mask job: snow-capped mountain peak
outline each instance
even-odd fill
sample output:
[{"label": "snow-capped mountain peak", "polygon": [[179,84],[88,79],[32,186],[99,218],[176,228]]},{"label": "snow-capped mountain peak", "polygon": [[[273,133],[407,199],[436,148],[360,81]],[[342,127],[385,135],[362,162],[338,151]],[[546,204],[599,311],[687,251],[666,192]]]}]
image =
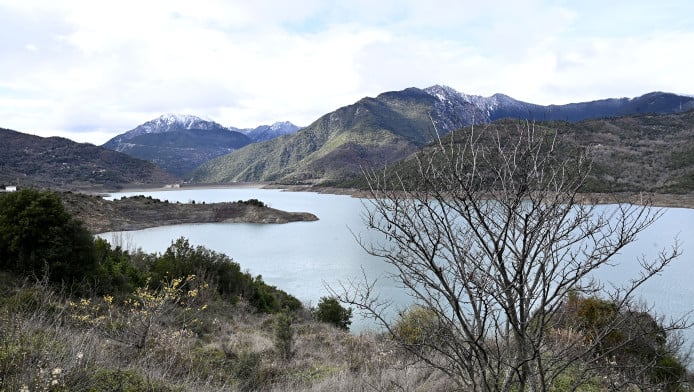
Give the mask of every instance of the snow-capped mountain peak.
[{"label": "snow-capped mountain peak", "polygon": [[271,125],[262,125],[251,129],[239,130],[256,142],[264,141],[285,135],[294,133],[301,128],[288,121],[283,121],[279,122],[276,122]]},{"label": "snow-capped mountain peak", "polygon": [[207,121],[199,117],[191,115],[171,113],[167,113],[159,117],[158,119],[169,124],[175,124],[173,123],[184,124],[191,124],[202,121]]},{"label": "snow-capped mountain peak", "polygon": [[205,119],[192,115],[188,115],[168,113],[145,123],[140,126],[146,130],[145,133],[155,133],[166,132],[173,129],[215,129],[224,128],[223,126],[213,121]]},{"label": "snow-capped mountain peak", "polygon": [[233,132],[239,132],[247,135],[254,141],[258,141],[267,140],[276,137],[295,132],[301,128],[288,121],[275,122],[271,125],[263,125],[255,128],[243,129],[232,127],[226,127],[218,123],[211,120],[192,115],[185,114],[167,113],[144,123],[131,130],[117,136],[107,142],[104,146],[113,149],[117,149],[120,144],[144,134],[159,134],[169,132],[185,130],[224,131]]},{"label": "snow-capped mountain peak", "polygon": [[228,130],[227,128],[213,121],[206,120],[196,116],[168,113],[142,124],[131,130],[117,136],[106,143],[105,146],[113,146],[144,134],[157,134],[180,130],[190,130],[194,129],[207,130]]},{"label": "snow-capped mountain peak", "polygon": [[499,102],[495,95],[491,97],[485,97],[477,95],[473,95],[462,93],[448,86],[442,85],[435,85],[425,89],[424,91],[435,97],[444,103],[460,101],[474,105],[478,109],[485,112],[492,110],[498,106]]}]

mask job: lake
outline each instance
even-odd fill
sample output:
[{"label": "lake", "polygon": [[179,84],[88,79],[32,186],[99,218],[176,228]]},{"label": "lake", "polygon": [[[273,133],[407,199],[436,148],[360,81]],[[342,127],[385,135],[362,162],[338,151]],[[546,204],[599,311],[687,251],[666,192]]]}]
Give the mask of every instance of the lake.
[{"label": "lake", "polygon": [[[184,236],[194,245],[200,245],[228,255],[253,275],[262,275],[264,281],[288,292],[306,303],[315,305],[322,296],[329,295],[326,286],[337,287],[339,282],[361,277],[364,272],[370,277],[380,276],[391,270],[384,262],[367,254],[357,243],[355,235],[374,241],[381,238],[367,231],[360,217],[364,208],[361,200],[350,196],[251,188],[229,188],[225,189],[193,189],[115,193],[110,196],[116,198],[141,194],[172,202],[216,202],[258,199],[272,207],[288,211],[311,212],[319,217],[319,221],[282,224],[192,224],[168,226],[128,232],[106,233],[101,237],[130,249],[139,248],[146,252],[162,252],[177,238]],[[656,255],[659,249],[672,244],[678,236],[684,254],[659,276],[653,278],[638,290],[642,300],[663,315],[677,317],[694,310],[694,224],[694,209],[667,208],[660,219],[639,236],[638,241],[632,244],[614,259],[617,265],[601,270],[597,277],[607,284],[618,284],[635,275],[637,263],[632,262],[640,255]],[[402,307],[411,299],[391,282],[381,278],[379,288],[384,298],[389,298]],[[372,322],[355,314],[352,331],[360,331],[374,326]],[[688,340],[694,343],[694,333],[687,331]]]}]

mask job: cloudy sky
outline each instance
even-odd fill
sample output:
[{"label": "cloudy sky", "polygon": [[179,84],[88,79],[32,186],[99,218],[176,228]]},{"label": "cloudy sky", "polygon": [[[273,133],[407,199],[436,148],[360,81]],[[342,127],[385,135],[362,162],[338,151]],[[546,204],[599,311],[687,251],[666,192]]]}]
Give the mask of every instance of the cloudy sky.
[{"label": "cloudy sky", "polygon": [[634,97],[654,90],[694,95],[694,1],[614,0],[549,1],[539,0],[426,0],[397,1],[383,0],[236,0],[140,0],[134,1],[0,0],[0,127],[43,136],[65,136],[77,141],[99,144],[163,113],[194,114],[228,126],[251,127],[286,120],[306,126],[319,116],[360,99],[386,91],[445,84],[465,93],[486,96],[499,92],[524,101],[541,104],[577,102],[610,97]]}]

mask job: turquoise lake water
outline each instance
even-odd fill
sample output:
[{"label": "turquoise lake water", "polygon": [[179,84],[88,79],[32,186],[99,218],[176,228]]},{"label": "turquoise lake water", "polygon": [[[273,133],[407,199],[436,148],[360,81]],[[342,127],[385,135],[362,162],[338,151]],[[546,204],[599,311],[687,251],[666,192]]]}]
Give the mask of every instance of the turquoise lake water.
[{"label": "turquoise lake water", "polygon": [[[311,212],[319,217],[319,221],[275,225],[263,224],[192,224],[168,226],[128,232],[104,233],[101,237],[131,249],[140,248],[147,252],[163,252],[176,238],[185,237],[194,245],[201,245],[229,256],[254,275],[261,275],[265,281],[290,293],[306,303],[315,305],[321,297],[329,294],[326,286],[336,287],[350,279],[358,279],[365,274],[370,277],[380,276],[378,287],[382,297],[393,300],[396,306],[406,306],[411,299],[392,282],[382,276],[391,270],[383,261],[367,254],[359,245],[355,237],[360,237],[369,241],[378,241],[382,238],[366,230],[361,218],[365,207],[362,200],[347,196],[300,192],[286,192],[276,189],[232,188],[228,189],[202,189],[120,193],[112,194],[115,198],[140,194],[174,202],[215,202],[259,199],[272,207],[288,211]],[[664,316],[678,317],[694,309],[694,209],[668,208],[657,222],[640,235],[639,239],[615,258],[615,266],[601,270],[596,276],[607,285],[622,283],[636,275],[638,264],[633,261],[640,255],[653,256],[662,248],[672,244],[677,236],[684,254],[664,272],[646,283],[638,292],[642,301]],[[372,321],[355,315],[352,330],[357,331],[375,327]],[[687,331],[688,340],[694,343],[694,333]]]}]

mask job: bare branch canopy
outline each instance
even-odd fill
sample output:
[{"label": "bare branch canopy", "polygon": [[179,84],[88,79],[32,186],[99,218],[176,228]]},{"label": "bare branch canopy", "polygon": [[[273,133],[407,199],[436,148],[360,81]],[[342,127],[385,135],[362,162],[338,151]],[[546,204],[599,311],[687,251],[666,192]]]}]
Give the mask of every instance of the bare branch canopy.
[{"label": "bare branch canopy", "polygon": [[[339,298],[376,318],[387,332],[416,358],[450,376],[465,391],[549,391],[561,384],[565,390],[575,390],[597,376],[611,375],[615,390],[628,385],[649,386],[664,381],[646,375],[658,362],[657,356],[639,362],[625,353],[637,339],[682,328],[686,320],[668,325],[648,322],[634,306],[635,290],[673,261],[680,253],[676,242],[652,260],[640,260],[643,272],[619,287],[608,290],[592,279],[595,271],[612,263],[614,256],[654,222],[662,212],[654,208],[621,203],[596,206],[579,193],[591,174],[590,151],[567,142],[553,129],[509,121],[482,127],[470,127],[439,138],[402,166],[366,174],[371,193],[363,217],[368,228],[381,234],[386,240],[361,244],[367,251],[394,267],[393,279],[413,297],[420,313],[410,313],[410,322],[416,321],[417,334],[403,334],[404,315],[391,321],[367,276],[363,282],[344,285]],[[603,310],[599,317],[588,318],[590,306]],[[661,356],[673,354],[664,347],[653,349]]]}]

